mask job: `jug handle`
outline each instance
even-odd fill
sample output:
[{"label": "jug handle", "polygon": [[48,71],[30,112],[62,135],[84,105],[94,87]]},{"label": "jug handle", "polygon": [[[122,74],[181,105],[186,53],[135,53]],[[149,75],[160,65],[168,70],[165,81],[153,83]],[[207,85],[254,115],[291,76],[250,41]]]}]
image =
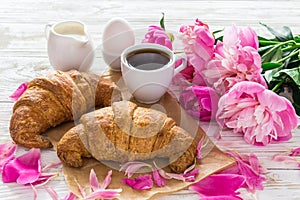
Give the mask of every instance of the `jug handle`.
[{"label": "jug handle", "polygon": [[50,29],[52,27],[53,23],[48,23],[47,25],[46,23],[45,30],[45,35],[48,40]]}]

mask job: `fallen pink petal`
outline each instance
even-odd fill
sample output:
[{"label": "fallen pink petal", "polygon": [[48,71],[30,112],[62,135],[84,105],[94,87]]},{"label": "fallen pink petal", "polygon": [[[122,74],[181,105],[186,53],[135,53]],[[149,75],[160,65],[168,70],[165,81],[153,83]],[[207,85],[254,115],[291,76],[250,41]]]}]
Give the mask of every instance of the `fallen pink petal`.
[{"label": "fallen pink petal", "polygon": [[240,154],[236,152],[230,151],[227,152],[227,154],[231,156],[236,160],[236,164],[231,167],[224,170],[219,173],[222,174],[230,174],[234,173],[235,174],[241,175],[246,178],[244,179],[246,180],[244,185],[242,186],[245,188],[249,191],[253,193],[257,190],[263,190],[263,182],[267,180],[266,179],[264,175],[264,170],[260,164],[258,158],[253,154],[248,155],[244,154]]},{"label": "fallen pink petal", "polygon": [[215,174],[207,177],[203,179],[189,187],[189,189],[194,191],[205,197],[216,196],[227,196],[236,197],[240,193],[236,191],[241,188],[245,182],[245,177],[241,175],[233,174]]},{"label": "fallen pink petal", "polygon": [[241,200],[243,199],[237,196],[221,195],[219,196],[205,196],[200,198],[200,200]]},{"label": "fallen pink petal", "polygon": [[103,199],[114,199],[120,196],[120,194],[118,193],[122,192],[122,189],[108,189],[102,190],[100,189],[92,193],[85,197],[84,196],[84,200],[88,200]]},{"label": "fallen pink petal", "polygon": [[149,168],[153,168],[152,167],[150,164],[138,161],[130,161],[132,162],[128,162],[124,164],[123,164],[119,170],[120,171],[124,171],[125,169],[125,175],[127,175],[129,179],[133,174],[134,174],[140,169],[145,167]]},{"label": "fallen pink petal", "polygon": [[23,83],[14,91],[12,95],[9,96],[10,99],[14,102],[16,102],[20,97],[26,90],[29,84],[30,83],[25,82]]},{"label": "fallen pink petal", "polygon": [[197,146],[196,151],[196,157],[199,159],[203,158],[202,157],[201,148],[202,150],[203,144],[206,138],[204,137],[202,137]]},{"label": "fallen pink petal", "polygon": [[92,191],[97,191],[95,190],[99,189],[99,184],[98,179],[94,170],[95,169],[91,169],[90,173],[90,177],[89,181],[90,179],[90,184]]},{"label": "fallen pink petal", "polygon": [[56,168],[62,165],[62,164],[61,160],[60,162],[53,163],[47,164],[47,165],[43,167],[42,171],[46,171],[53,168]]},{"label": "fallen pink petal", "polygon": [[40,149],[31,149],[29,152],[9,161],[3,166],[3,170],[2,179],[4,183],[13,182],[17,181],[16,182],[20,184],[24,184],[33,183],[38,180],[39,177],[41,172],[40,151]]},{"label": "fallen pink petal", "polygon": [[186,182],[191,182],[195,181],[199,173],[199,169],[194,167],[196,166],[194,164],[192,170],[188,169],[191,171],[186,171],[186,172],[182,174],[172,173],[167,172],[162,169],[159,169],[158,171],[160,175],[161,176],[165,179],[174,179]]},{"label": "fallen pink petal", "polygon": [[198,168],[194,168],[193,170],[183,174],[183,175],[185,182],[193,182],[195,181],[198,174],[199,174],[199,170]]},{"label": "fallen pink petal", "polygon": [[300,160],[298,160],[294,157],[286,155],[277,154],[273,156],[272,160],[276,162],[281,162],[285,164],[300,164]]},{"label": "fallen pink petal", "polygon": [[153,176],[154,182],[157,186],[162,187],[166,185],[166,181],[165,180],[159,173],[157,169],[153,168],[152,171],[153,169]]},{"label": "fallen pink petal", "polygon": [[[46,184],[52,179],[60,175],[56,173],[41,173],[37,180],[33,181],[35,182],[30,183],[30,184],[35,186],[38,187]],[[25,185],[27,185],[26,183]]]},{"label": "fallen pink petal", "polygon": [[15,151],[16,153],[17,146],[16,144],[11,142],[6,142],[8,143],[0,144],[0,171],[2,174],[3,168],[3,167],[8,161],[13,159],[14,157]]},{"label": "fallen pink petal", "polygon": [[[59,197],[57,193],[52,187],[48,186],[44,186],[45,189],[51,197],[52,199],[53,200],[62,200],[62,198]],[[77,197],[74,193],[70,192],[63,198],[63,200],[76,200],[77,198]]]},{"label": "fallen pink petal", "polygon": [[150,174],[146,174],[144,175],[140,175],[133,179],[128,178],[124,178],[122,179],[122,183],[125,185],[127,185],[134,189],[139,190],[147,190],[152,188],[153,187],[153,183],[152,176]]},{"label": "fallen pink petal", "polygon": [[290,156],[300,156],[300,147],[293,149],[291,153],[290,152]]},{"label": "fallen pink petal", "polygon": [[107,175],[100,187],[100,189],[105,189],[109,186],[111,182],[112,170],[110,170]]}]

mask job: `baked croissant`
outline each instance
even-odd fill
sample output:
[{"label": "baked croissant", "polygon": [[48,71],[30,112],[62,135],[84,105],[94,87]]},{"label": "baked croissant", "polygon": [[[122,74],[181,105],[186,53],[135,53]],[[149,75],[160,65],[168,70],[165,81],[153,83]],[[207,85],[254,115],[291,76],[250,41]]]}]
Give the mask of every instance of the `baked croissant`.
[{"label": "baked croissant", "polygon": [[66,72],[56,71],[46,77],[36,78],[30,82],[27,89],[15,104],[13,108],[13,114],[10,123],[10,134],[12,138],[16,143],[29,148],[47,148],[52,147],[51,142],[40,133],[42,133],[51,127],[55,127],[63,122],[79,119],[78,118],[89,110],[94,106],[109,106],[114,99],[112,97],[114,92],[114,95],[115,100],[120,100],[121,96],[118,92],[117,87],[113,82],[99,77],[98,75],[86,73],[81,73],[75,70],[73,70]]},{"label": "baked croissant", "polygon": [[83,157],[92,157],[100,161],[114,161],[122,163],[129,161],[140,160],[145,160],[157,158],[168,158],[171,170],[177,173],[181,173],[191,165],[195,160],[196,149],[197,143],[191,135],[177,125],[172,118],[161,112],[150,108],[139,107],[134,103],[127,101],[114,102],[111,106],[99,109],[84,115],[80,118],[80,124],[74,127],[67,132],[65,134],[57,144],[57,153],[62,162],[69,166],[76,167],[81,167],[83,164]]}]

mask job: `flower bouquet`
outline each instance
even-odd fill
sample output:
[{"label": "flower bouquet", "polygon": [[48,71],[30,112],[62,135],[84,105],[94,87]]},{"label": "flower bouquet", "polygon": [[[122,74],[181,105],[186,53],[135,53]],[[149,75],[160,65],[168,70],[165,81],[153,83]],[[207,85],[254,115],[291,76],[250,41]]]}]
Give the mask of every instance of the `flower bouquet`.
[{"label": "flower bouquet", "polygon": [[[246,142],[257,145],[266,145],[273,141],[286,141],[292,137],[291,130],[295,129],[299,122],[298,118],[300,101],[300,61],[299,57],[300,49],[299,36],[293,36],[291,30],[287,27],[277,30],[263,24],[275,37],[271,39],[257,36],[256,32],[251,27],[239,28],[234,25],[223,30],[211,32],[207,24],[197,19],[194,24],[181,26],[179,32],[179,38],[182,42],[184,51],[188,59],[188,66],[177,79],[184,79],[188,86],[181,93],[179,101],[185,110],[197,120],[204,121],[215,119],[222,128],[230,128],[234,133],[243,134]],[[164,15],[160,22],[161,26],[150,26],[143,42],[158,43],[172,49],[172,42],[175,37],[165,31]],[[216,37],[222,33],[223,35]]]}]

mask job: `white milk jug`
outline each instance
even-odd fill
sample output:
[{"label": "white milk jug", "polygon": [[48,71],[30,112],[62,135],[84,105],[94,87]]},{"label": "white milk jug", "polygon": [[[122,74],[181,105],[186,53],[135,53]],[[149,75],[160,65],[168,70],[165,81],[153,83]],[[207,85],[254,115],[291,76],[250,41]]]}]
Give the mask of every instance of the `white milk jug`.
[{"label": "white milk jug", "polygon": [[86,27],[82,22],[76,21],[64,21],[53,24],[48,24],[45,29],[46,35],[48,42],[48,55],[50,63],[54,68],[58,70],[67,71],[71,69],[76,69],[80,71],[88,71],[92,64],[94,59],[94,46],[88,33],[87,32]]}]

